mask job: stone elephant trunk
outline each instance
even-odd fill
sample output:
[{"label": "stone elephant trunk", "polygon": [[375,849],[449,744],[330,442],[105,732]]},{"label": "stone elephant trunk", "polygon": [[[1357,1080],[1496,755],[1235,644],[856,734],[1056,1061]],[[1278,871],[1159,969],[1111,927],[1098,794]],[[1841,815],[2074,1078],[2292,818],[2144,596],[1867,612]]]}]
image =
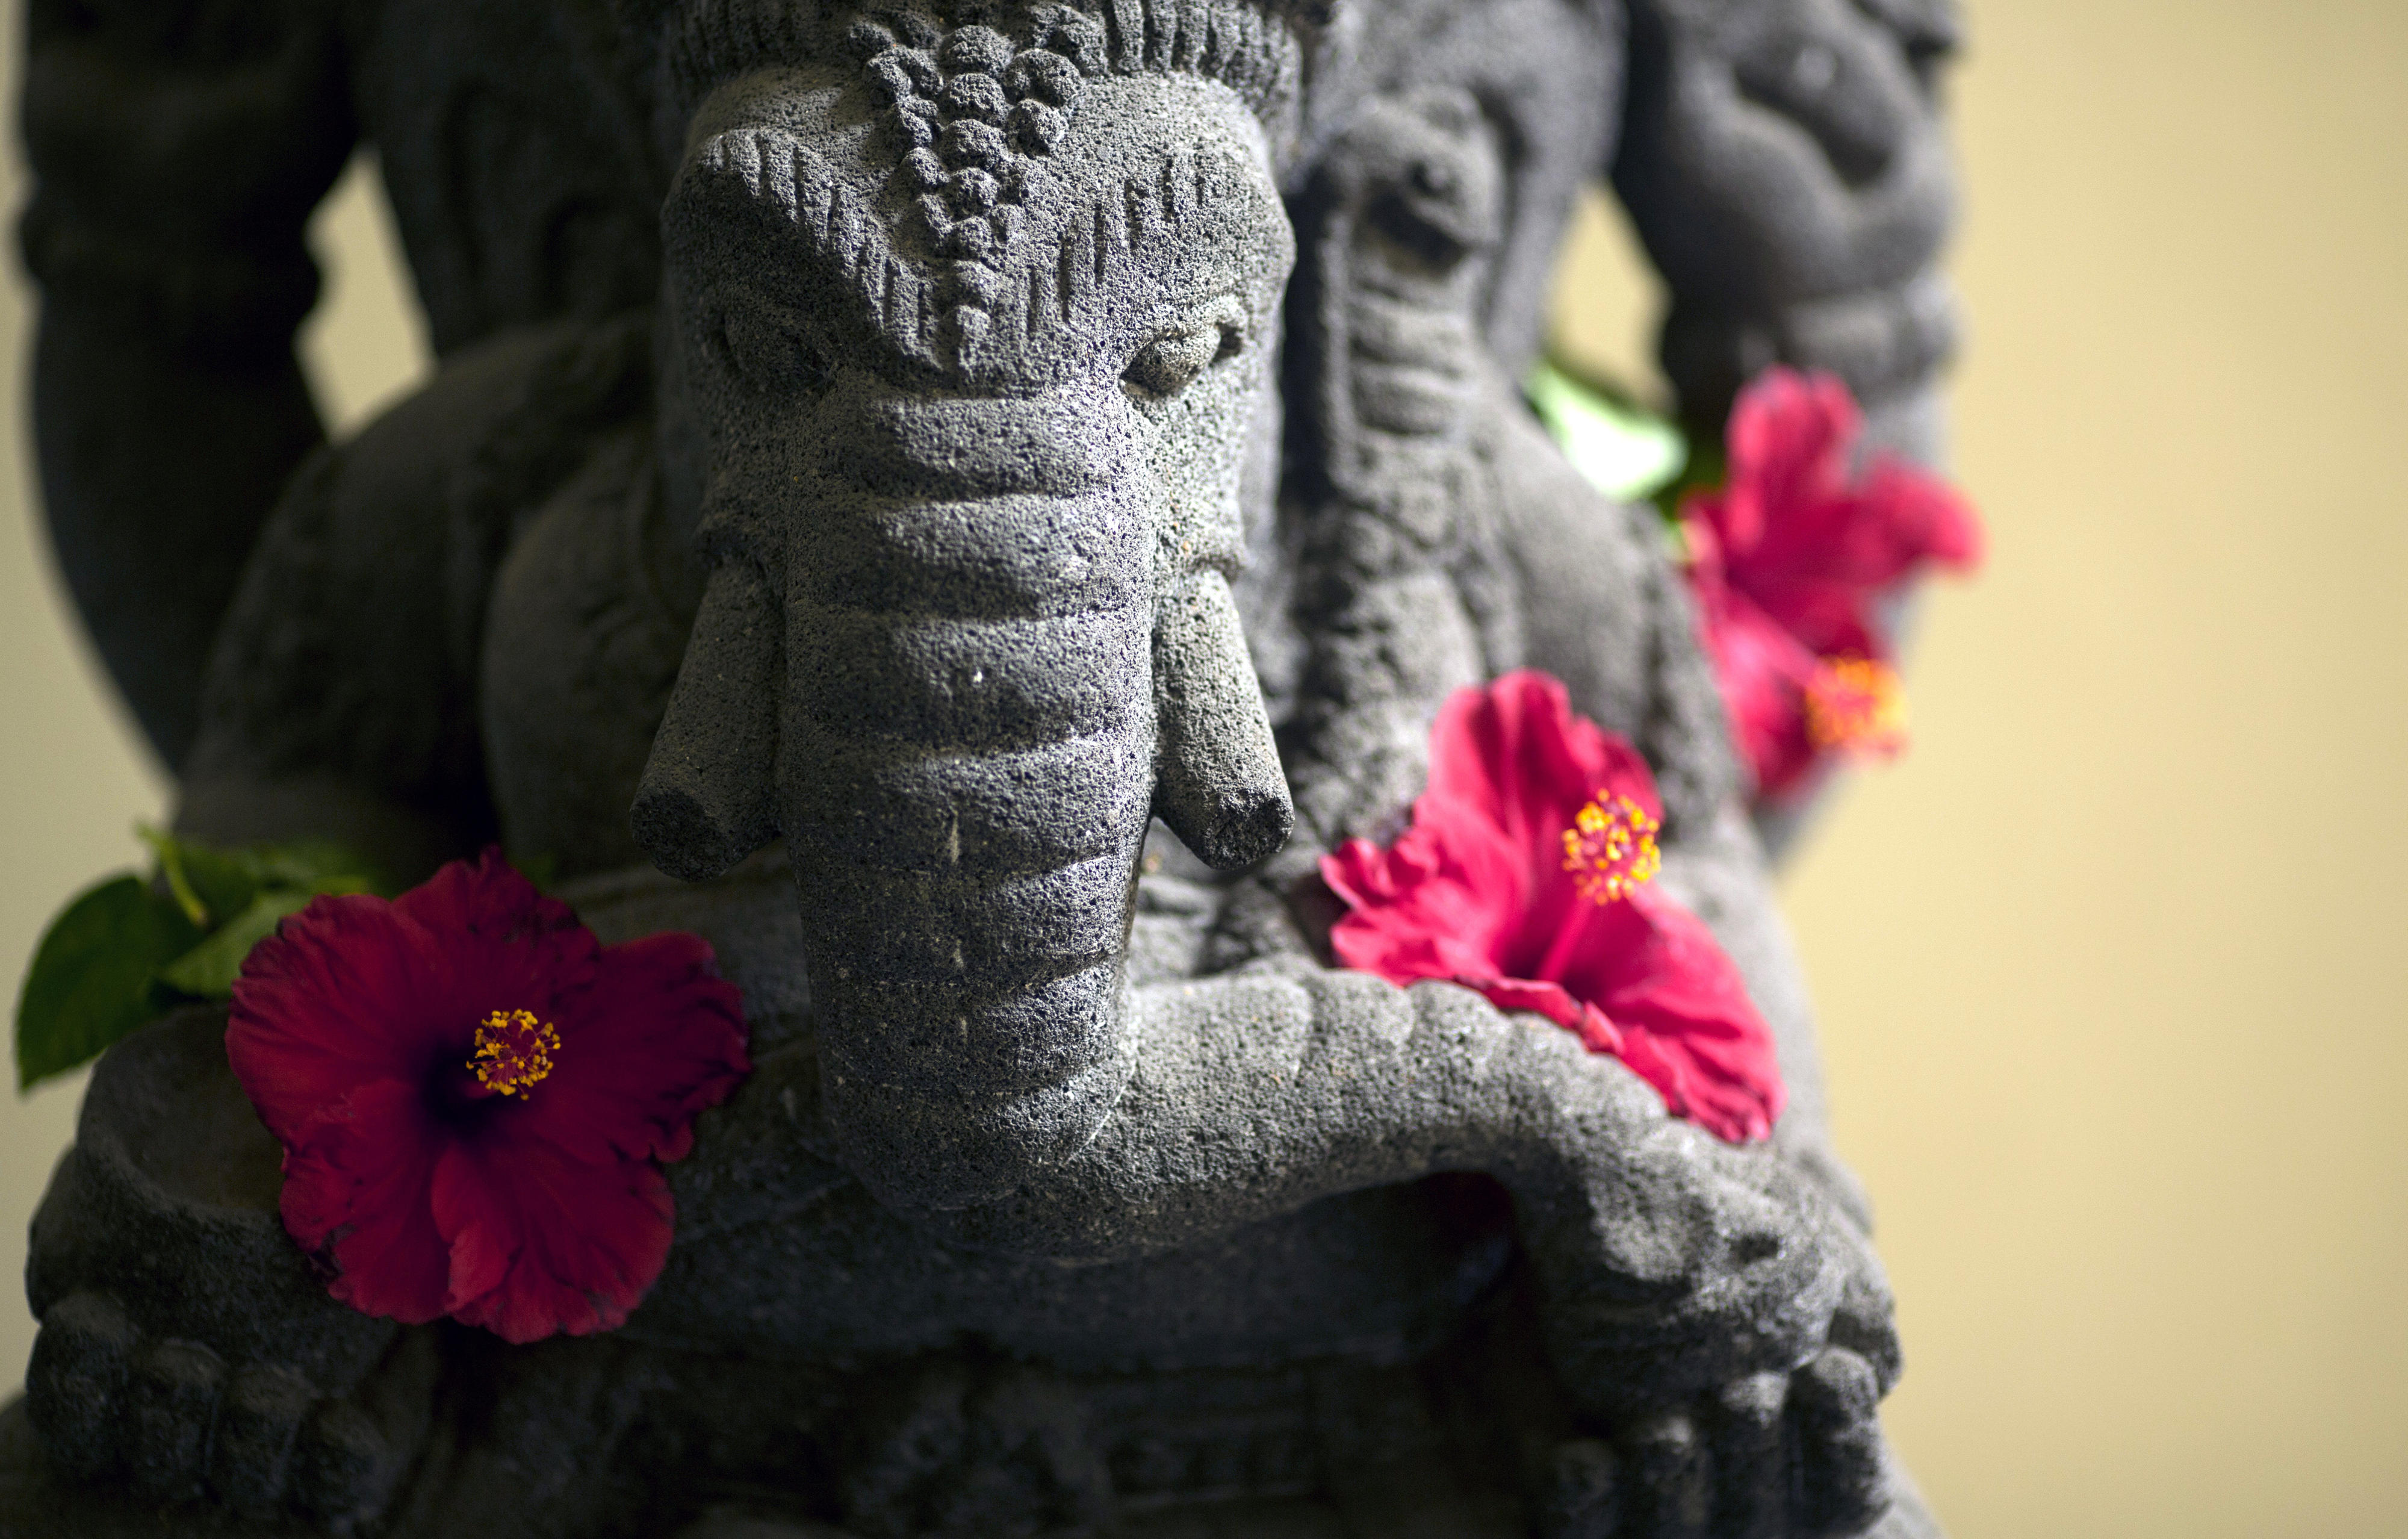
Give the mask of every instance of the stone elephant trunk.
[{"label": "stone elephant trunk", "polygon": [[1166,539],[1170,500],[1120,401],[1097,392],[928,399],[867,382],[831,394],[810,438],[823,452],[772,516],[780,537],[719,563],[635,813],[639,838],[677,875],[713,875],[775,828],[783,832],[801,896],[828,1113],[865,1176],[911,1201],[945,1205],[992,1198],[1083,1145],[1118,1094],[1126,1071],[1117,1042],[1121,976],[1137,864],[1154,813],[1216,865],[1246,864],[1284,841],[1293,814],[1225,577],[1211,566],[1184,565]]},{"label": "stone elephant trunk", "polygon": [[927,1211],[993,1201],[1085,1145],[1126,1080],[1122,969],[1148,820],[1156,815],[1216,867],[1257,861],[1284,842],[1294,813],[1226,579],[1242,556],[1240,475],[1268,390],[1279,301],[1295,255],[1266,130],[1295,79],[1296,44],[1273,14],[1220,3],[1093,14],[1063,7],[874,14],[831,29],[699,31],[689,64],[702,71],[663,228],[686,439],[708,591],[633,813],[638,840],[672,875],[707,878],[782,834],[798,885],[826,1110],[849,1164],[894,1206]]}]

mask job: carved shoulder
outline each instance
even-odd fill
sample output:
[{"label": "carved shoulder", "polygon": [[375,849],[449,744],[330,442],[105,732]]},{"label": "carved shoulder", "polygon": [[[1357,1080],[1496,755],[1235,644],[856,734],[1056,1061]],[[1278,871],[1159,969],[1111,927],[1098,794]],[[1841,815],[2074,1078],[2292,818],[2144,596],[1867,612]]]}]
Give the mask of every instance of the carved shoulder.
[{"label": "carved shoulder", "polygon": [[649,406],[649,317],[639,315],[606,324],[515,334],[462,357],[420,393],[346,444],[322,451],[294,480],[263,534],[212,659],[182,816],[190,831],[231,840],[312,831],[269,827],[294,784],[337,784],[368,801],[408,811],[442,831],[424,854],[437,856],[491,836],[492,817],[477,717],[478,663],[492,579],[526,519],[625,424],[642,419]]}]

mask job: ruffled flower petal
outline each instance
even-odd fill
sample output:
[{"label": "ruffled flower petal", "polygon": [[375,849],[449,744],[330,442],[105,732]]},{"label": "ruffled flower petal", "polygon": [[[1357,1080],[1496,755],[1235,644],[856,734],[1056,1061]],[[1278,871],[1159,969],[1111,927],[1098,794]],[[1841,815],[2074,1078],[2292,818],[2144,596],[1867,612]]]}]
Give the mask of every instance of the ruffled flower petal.
[{"label": "ruffled flower petal", "polygon": [[1768,1137],[1786,1100],[1772,1035],[1749,999],[1742,975],[1702,921],[1652,886],[1635,890],[1628,900],[1639,939],[1620,951],[1612,975],[1595,981],[1597,1004],[1622,1032],[1624,1060],[1662,1093],[1673,1114],[1694,1120],[1729,1142],[1749,1142]]},{"label": "ruffled flower petal", "polygon": [[1480,840],[1462,838],[1462,825],[1454,825],[1458,836],[1451,841],[1438,833],[1411,829],[1385,852],[1358,839],[1323,861],[1324,879],[1353,909],[1331,931],[1332,950],[1343,966],[1401,983],[1427,977],[1466,978],[1495,974],[1495,959],[1520,921],[1520,872]]},{"label": "ruffled flower petal", "polygon": [[1757,794],[1777,799],[1800,783],[1815,769],[1818,756],[1807,727],[1805,698],[1816,676],[1817,659],[1789,634],[1743,600],[1734,604],[1725,626],[1708,646],[1709,656],[1718,673],[1733,739],[1748,765]]},{"label": "ruffled flower petal", "polygon": [[[1734,1142],[1767,1137],[1784,1099],[1772,1041],[1736,969],[1701,923],[1645,883],[1654,867],[1635,856],[1661,813],[1651,772],[1627,741],[1573,714],[1560,683],[1527,670],[1451,698],[1433,728],[1430,785],[1414,806],[1412,826],[1386,849],[1355,840],[1321,860],[1323,880],[1348,907],[1329,934],[1339,962],[1400,985],[1442,978],[1478,990],[1501,1009],[1529,1011],[1578,1034],[1590,1050],[1620,1057],[1664,1096],[1668,1108]],[[1634,838],[1623,895],[1603,898],[1570,853],[1583,810],[1612,799]]]},{"label": "ruffled flower petal", "polygon": [[1562,682],[1536,669],[1521,669],[1502,675],[1484,689],[1459,690],[1443,704],[1432,728],[1430,774],[1425,797],[1455,805],[1462,815],[1489,823],[1513,848],[1527,848],[1541,829],[1551,839],[1600,787],[1633,797],[1653,816],[1661,817],[1661,804],[1645,761],[1627,741],[1572,712]]},{"label": "ruffled flower petal", "polygon": [[1863,424],[1860,412],[1843,383],[1830,374],[1803,374],[1778,367],[1766,370],[1742,391],[1726,429],[1727,486],[1711,502],[1717,529],[1733,554],[1752,553],[1765,542],[1783,539],[1782,524],[1788,510],[1825,507],[1842,491],[1849,455]]},{"label": "ruffled flower petal", "polygon": [[280,1206],[284,1224],[298,1244],[335,1270],[329,1292],[365,1313],[415,1324],[429,1322],[446,1312],[446,1244],[432,1215],[430,1197],[435,1170],[448,1143],[444,1130],[428,1115],[420,1085],[388,1080],[359,1085],[288,1141]]},{"label": "ruffled flower petal", "polygon": [[545,897],[491,851],[477,862],[451,862],[427,884],[390,903],[369,897],[319,899],[254,949],[236,987],[227,1038],[230,1063],[286,1153],[281,1209],[289,1232],[334,1271],[329,1291],[364,1311],[418,1324],[446,1315],[520,1341],[617,1327],[659,1273],[670,1243],[675,1211],[659,1166],[690,1151],[694,1116],[726,1098],[749,1069],[740,999],[698,937],[668,933],[605,950],[565,904]]},{"label": "ruffled flower petal", "polygon": [[1690,497],[1682,511],[1691,556],[1686,574],[1698,608],[1700,630],[1740,748],[1762,797],[1778,800],[1806,784],[1819,760],[1832,751],[1887,755],[1903,745],[1900,712],[1880,712],[1877,730],[1814,733],[1806,719],[1818,689],[1828,705],[1835,682],[1827,670],[1846,661],[1887,666],[1889,647],[1874,611],[1884,596],[1928,565],[1967,571],[1981,560],[1984,536],[1971,508],[1953,486],[1891,455],[1878,453],[1857,473],[1863,417],[1844,385],[1833,376],[1771,368],[1741,393],[1727,430],[1727,482],[1720,490]]},{"label": "ruffled flower petal", "polygon": [[448,862],[427,883],[394,899],[392,910],[440,936],[456,971],[473,983],[486,1009],[526,1008],[545,1015],[559,998],[592,984],[602,947],[566,904],[544,895],[490,848],[476,862]]},{"label": "ruffled flower petal", "polygon": [[431,1198],[435,1219],[450,1242],[451,1271],[444,1312],[467,1324],[481,1326],[516,1344],[560,1334],[582,1335],[621,1326],[665,1265],[673,1232],[674,1205],[659,1168],[648,1159],[613,1159],[598,1165],[582,1162],[545,1140],[518,1138],[452,1145],[436,1171]]},{"label": "ruffled flower petal", "polygon": [[485,942],[526,947],[525,955],[551,976],[573,980],[600,949],[596,937],[578,921],[568,904],[545,895],[491,847],[474,861],[449,861],[425,883],[395,899],[391,907],[458,942],[472,939]]},{"label": "ruffled flower petal", "polygon": [[304,1123],[361,1083],[378,1079],[414,1079],[424,1065],[424,1031],[415,1022],[428,1008],[439,1009],[452,984],[452,960],[433,936],[374,897],[320,897],[254,947],[233,989],[235,1028],[228,1032],[229,1058],[267,1128],[289,1143]]},{"label": "ruffled flower petal", "polygon": [[649,937],[601,951],[593,985],[560,1002],[561,1050],[557,1066],[527,1103],[528,1135],[549,1139],[580,1158],[597,1162],[609,1158],[680,1159],[691,1149],[693,1119],[701,1110],[723,1101],[750,1069],[740,994],[713,971],[713,954],[698,937],[675,932]]}]

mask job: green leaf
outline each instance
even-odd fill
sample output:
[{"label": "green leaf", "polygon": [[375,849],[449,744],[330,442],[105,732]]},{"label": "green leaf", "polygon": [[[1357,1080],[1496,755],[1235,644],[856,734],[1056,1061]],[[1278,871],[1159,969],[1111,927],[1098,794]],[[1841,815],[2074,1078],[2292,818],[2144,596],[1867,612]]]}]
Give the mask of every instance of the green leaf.
[{"label": "green leaf", "polygon": [[300,888],[277,888],[263,892],[238,913],[198,943],[156,971],[160,982],[183,994],[208,999],[227,999],[243,964],[255,943],[273,932],[280,920],[305,907],[316,894]]},{"label": "green leaf", "polygon": [[137,825],[136,833],[151,849],[166,885],[188,918],[203,928],[213,928],[249,906],[263,883],[258,862],[247,850],[224,849],[179,839],[158,828]]},{"label": "green leaf", "polygon": [[364,856],[335,841],[317,840],[223,848],[179,838],[143,826],[136,831],[154,853],[170,889],[194,924],[212,928],[245,912],[263,893],[278,887],[318,892],[386,892],[391,885]]},{"label": "green leaf", "polygon": [[390,890],[388,881],[354,852],[326,840],[224,848],[181,840],[153,827],[136,829],[158,859],[158,874],[149,883],[130,874],[112,879],[79,896],[50,926],[29,970],[18,1011],[16,1047],[21,1088],[75,1068],[185,998],[225,999],[252,946],[316,896]]},{"label": "green leaf", "polygon": [[208,906],[193,885],[184,868],[182,846],[160,829],[137,822],[135,832],[152,851],[158,864],[158,870],[185,917],[195,926],[206,927],[211,922]]},{"label": "green leaf", "polygon": [[198,894],[209,913],[204,926],[218,927],[247,909],[257,896],[262,885],[256,863],[240,850],[222,850],[188,841],[173,841],[172,847],[179,857],[181,869],[194,892]]},{"label": "green leaf", "polygon": [[1619,401],[1546,361],[1536,365],[1525,381],[1525,392],[1531,405],[1571,465],[1606,496],[1629,502],[1646,498],[1678,476],[1689,455],[1686,441],[1677,427],[1627,401]]},{"label": "green leaf", "polygon": [[20,1091],[80,1066],[160,1013],[148,995],[156,970],[193,946],[201,933],[175,901],[153,892],[141,879],[130,874],[107,881],[80,895],[52,922],[36,949],[17,1006],[15,1050]]},{"label": "green leaf", "polygon": [[1653,498],[1665,520],[1676,525],[1681,518],[1682,504],[1692,496],[1713,491],[1723,486],[1727,479],[1727,458],[1723,446],[1717,443],[1696,445],[1686,466],[1677,477],[1666,482],[1653,494]]},{"label": "green leaf", "polygon": [[371,862],[353,850],[331,841],[314,840],[251,847],[242,853],[254,863],[260,885],[298,887],[320,893],[373,892],[390,894],[394,886]]}]

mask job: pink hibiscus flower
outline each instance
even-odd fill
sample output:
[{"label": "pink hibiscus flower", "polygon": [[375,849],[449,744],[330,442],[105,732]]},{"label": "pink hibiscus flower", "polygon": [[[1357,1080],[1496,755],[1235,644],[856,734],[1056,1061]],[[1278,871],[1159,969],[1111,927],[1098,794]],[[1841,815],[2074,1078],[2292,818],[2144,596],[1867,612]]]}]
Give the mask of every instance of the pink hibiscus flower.
[{"label": "pink hibiscus flower", "polygon": [[321,897],[253,949],[235,987],[226,1047],[236,1074],[285,1151],[281,1215],[294,1238],[332,1270],[331,1293],[364,1312],[416,1324],[447,1315],[517,1343],[616,1328],[660,1273],[669,1247],[675,1210],[660,1166],[689,1152],[695,1115],[724,1100],[749,1069],[738,991],[714,974],[712,951],[698,936],[673,932],[606,948],[572,914],[489,851],[476,864],[456,861],[392,903],[371,896]]},{"label": "pink hibiscus flower", "polygon": [[1777,798],[1797,788],[1828,752],[1889,756],[1905,745],[1903,700],[1888,647],[1870,612],[1879,597],[1928,564],[1968,571],[1981,560],[1983,532],[1969,504],[1948,484],[1888,454],[1876,454],[1861,476],[1851,474],[1863,418],[1844,384],[1832,376],[1773,367],[1756,378],[1737,398],[1727,433],[1728,478],[1723,489],[1689,498],[1682,511],[1691,557],[1686,575],[1699,605],[1702,634],[1739,743],[1763,797]]},{"label": "pink hibiscus flower", "polygon": [[1572,713],[1562,683],[1526,669],[1451,697],[1433,726],[1430,778],[1408,829],[1386,850],[1356,839],[1319,863],[1326,883],[1351,909],[1331,930],[1331,948],[1341,964],[1402,984],[1437,977],[1475,988],[1501,1008],[1532,1011],[1577,1033],[1591,1050],[1618,1057],[1662,1095],[1670,1109],[1733,1143],[1766,1138],[1784,1101],[1772,1040],[1733,964],[1702,923],[1654,886],[1661,807],[1649,767],[1626,741]]}]

